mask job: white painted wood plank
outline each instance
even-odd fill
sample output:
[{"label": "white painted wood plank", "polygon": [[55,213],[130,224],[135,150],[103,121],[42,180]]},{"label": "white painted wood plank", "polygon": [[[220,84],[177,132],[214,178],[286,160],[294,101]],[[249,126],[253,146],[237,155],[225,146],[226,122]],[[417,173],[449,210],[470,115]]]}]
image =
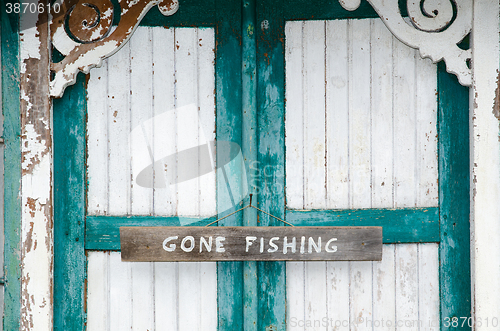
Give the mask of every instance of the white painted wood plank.
[{"label": "white painted wood plank", "polygon": [[174,262],[156,262],[154,269],[154,289],[155,311],[155,325],[157,331],[165,331],[178,330],[177,319],[177,305],[178,293],[177,289],[178,277],[178,263]]},{"label": "white painted wood plank", "polygon": [[108,62],[106,59],[100,68],[96,68],[90,71],[90,77],[87,90],[88,96],[88,120],[87,131],[88,137],[87,141],[88,151],[87,169],[89,177],[87,213],[90,215],[104,215],[107,213],[108,183],[108,127]]},{"label": "white painted wood plank", "polygon": [[418,244],[418,248],[419,252],[418,257],[418,275],[419,283],[418,287],[419,293],[419,305],[418,309],[419,313],[419,318],[422,322],[422,326],[419,331],[435,331],[439,330],[439,325],[440,315],[439,311],[440,307],[439,298],[439,244],[427,243],[425,244]]},{"label": "white painted wood plank", "polygon": [[373,284],[372,261],[365,261],[361,262],[355,261],[357,262],[350,262],[350,313],[349,318],[351,325],[351,330],[355,331],[368,330],[372,329],[369,321],[373,318],[372,304],[373,300]]},{"label": "white painted wood plank", "polygon": [[119,252],[110,252],[109,261],[110,278],[109,289],[110,293],[109,324],[109,330],[114,331],[120,331],[132,328],[132,314],[133,316],[132,301],[131,270],[132,263],[128,262],[122,262],[121,257]]},{"label": "white painted wood plank", "polygon": [[416,159],[415,146],[416,137],[415,122],[416,115],[415,108],[415,50],[414,50],[395,40],[393,44],[394,82],[393,100],[394,104],[394,196],[395,207],[414,207],[416,198],[415,167],[415,157]]},{"label": "white painted wood plank", "polygon": [[154,315],[155,311],[154,300],[154,270],[152,261],[147,263],[132,263],[131,267],[132,295],[132,330],[155,330],[154,321]]},{"label": "white painted wood plank", "polygon": [[418,261],[418,249],[417,244],[398,244],[395,249],[396,265],[395,271],[396,281],[396,321],[405,321],[404,325],[398,326],[398,330],[418,330],[418,322],[419,318],[418,305],[419,300],[418,291],[419,278]]},{"label": "white painted wood plank", "polygon": [[152,214],[153,204],[153,175],[144,178],[139,182],[137,175],[145,168],[155,161],[152,154],[154,149],[153,134],[150,126],[145,126],[146,122],[153,117],[152,72],[152,53],[151,30],[147,28],[135,30],[134,38],[130,39],[131,55],[131,109],[131,130],[130,141],[131,151],[130,155],[131,159],[131,170],[133,175],[133,179],[131,183],[131,212],[135,215],[148,215]]},{"label": "white painted wood plank", "polygon": [[[151,147],[154,160],[214,139],[215,135],[214,74],[214,29],[167,29],[159,28],[139,28],[132,40],[134,51],[127,46],[110,60],[109,68],[109,99],[106,111],[109,115],[108,125],[109,151],[109,187],[111,214],[122,215],[130,213],[141,214],[171,215],[176,213],[177,196],[175,182],[168,192],[155,189],[148,187],[146,196],[136,197],[142,187],[134,186],[131,191],[130,175],[143,168],[131,168],[130,158],[137,155],[133,147],[133,137],[129,138],[132,127],[140,127],[146,147]],[[194,330],[215,330],[217,326],[217,296],[216,263],[191,263],[180,266],[181,282],[177,265],[157,264],[131,264],[121,262],[119,253],[111,252],[109,266],[92,263],[89,278],[94,283],[88,285],[93,288],[102,287],[102,283],[94,281],[105,270],[109,270],[109,304],[106,304],[109,328],[113,330],[135,329]],[[215,213],[215,176],[212,172],[211,177],[194,179],[203,202],[193,201],[190,182],[180,190],[179,198],[184,201],[184,207],[179,209],[179,214],[199,216],[202,212],[207,216]],[[104,313],[96,314],[90,312],[89,319],[94,326]],[[175,55],[174,30],[178,31],[179,50]],[[96,93],[104,91],[97,83],[92,87]],[[152,161],[148,148],[145,159],[149,165]],[[188,138],[179,143],[178,131]],[[186,112],[177,117],[174,107]],[[184,299],[178,302],[179,293],[185,294]],[[94,295],[89,300],[100,300],[98,295]],[[170,136],[161,135],[162,131],[169,131]],[[107,330],[99,324],[98,329]],[[196,155],[194,164],[198,163]],[[141,100],[144,95],[150,96]]]},{"label": "white painted wood plank", "polygon": [[[314,321],[322,321],[323,318],[327,317],[327,283],[326,262],[320,261],[315,261],[313,262],[305,262],[305,294],[304,298],[305,304],[305,320]],[[313,331],[320,330],[324,330],[324,326],[318,324],[313,322],[311,327],[306,329]]]},{"label": "white painted wood plank", "polygon": [[178,324],[179,330],[197,330],[201,329],[200,321],[201,309],[201,302],[199,298],[201,293],[200,268],[200,263],[183,262],[179,262],[179,271],[178,282],[179,290],[178,299],[179,311]]},{"label": "white painted wood plank", "polygon": [[373,325],[373,331],[393,331],[396,319],[395,284],[395,245],[383,245],[383,250],[382,261],[373,262],[373,323],[368,325]]},{"label": "white painted wood plank", "polygon": [[371,163],[371,133],[370,122],[371,118],[370,109],[370,20],[349,20],[350,53],[349,74],[349,147],[350,174],[350,190],[351,208],[371,208],[371,177],[370,173]]},{"label": "white painted wood plank", "polygon": [[393,90],[392,49],[393,37],[380,19],[371,20],[371,78],[372,82],[371,89],[371,112],[372,110],[371,123],[372,147],[371,146],[372,164],[371,168],[372,180],[372,208],[389,208],[393,207],[393,113],[392,94]]},{"label": "white painted wood plank", "polygon": [[303,29],[303,62],[303,73],[304,79],[303,84],[304,114],[303,118],[304,132],[304,206],[306,209],[317,208],[325,208],[326,204],[326,173],[325,165],[326,161],[325,126],[325,21],[305,21]]},{"label": "white painted wood plank", "polygon": [[111,215],[122,215],[129,214],[130,208],[130,148],[128,143],[130,130],[130,42],[123,46],[121,50],[108,59],[108,104],[109,108],[108,113],[109,164],[108,177],[109,181],[108,194],[108,213]]},{"label": "white painted wood plank", "polygon": [[437,69],[430,59],[423,59],[417,55],[416,60],[416,99],[416,149],[417,157],[415,162],[417,191],[416,202],[416,206],[429,206],[436,207],[439,205],[438,194],[438,169],[437,146]]},{"label": "white painted wood plank", "polygon": [[286,269],[287,313],[287,326],[289,329],[294,331],[305,330],[304,324],[299,323],[305,320],[305,312],[306,308],[304,299],[305,297],[305,262],[286,262]]},{"label": "white painted wood plank", "polygon": [[286,199],[288,208],[297,209],[303,209],[304,207],[304,151],[303,142],[304,134],[303,93],[303,58],[302,32],[303,22],[298,21],[296,22],[287,22],[285,28],[285,59],[286,81],[285,95],[286,103],[285,117],[286,151]]},{"label": "white painted wood plank", "polygon": [[154,136],[153,152],[155,160],[159,166],[155,168],[154,181],[154,213],[158,216],[168,216],[175,215],[177,201],[175,191],[175,187],[171,185],[166,172],[171,172],[175,174],[170,177],[175,177],[176,166],[175,162],[170,162],[167,166],[162,160],[167,157],[176,153],[176,141],[175,104],[175,79],[174,75],[175,71],[174,52],[174,28],[167,29],[163,27],[152,27],[153,57],[153,82],[154,98],[153,102],[154,120],[152,124]]},{"label": "white painted wood plank", "polygon": [[88,283],[87,298],[87,330],[92,331],[101,331],[109,329],[109,323],[108,319],[109,315],[109,252],[96,252],[92,251],[88,253],[87,278]]},{"label": "white painted wood plank", "polygon": [[348,25],[347,20],[332,20],[326,22],[326,109],[327,171],[327,198],[326,207],[330,209],[345,208],[349,208],[349,109],[348,88],[349,84],[348,67]]},{"label": "white painted wood plank", "polygon": [[[178,152],[198,146],[199,140],[198,124],[199,120],[197,112],[198,102],[198,81],[197,68],[198,64],[197,53],[197,29],[187,28],[180,28],[175,30],[175,53],[176,69],[175,73],[176,83],[177,131],[178,137],[177,142]],[[177,184],[178,196],[178,214],[186,216],[199,214],[199,181],[196,175],[198,172],[198,150],[191,150],[188,164],[178,164],[178,181],[182,180],[186,176],[195,178],[181,182]]]},{"label": "white painted wood plank", "polygon": [[[201,146],[215,140],[215,69],[214,65],[215,57],[215,41],[214,30],[210,28],[198,28],[197,32],[198,54],[198,93],[199,115],[199,142]],[[200,191],[200,216],[211,216],[216,214],[216,183],[215,170],[205,174],[202,173],[199,179]],[[211,150],[212,157],[210,158],[213,170],[215,167],[215,158],[216,160],[215,150]],[[200,164],[207,162],[200,158]]]},{"label": "white painted wood plank", "polygon": [[350,330],[349,325],[349,290],[350,286],[349,271],[349,262],[339,261],[333,262],[326,262],[327,266],[327,299],[326,303],[328,311],[327,312],[329,323],[327,330],[332,331],[346,331]]},{"label": "white painted wood plank", "polygon": [[[471,181],[470,188],[471,210],[471,269],[474,309],[473,314],[475,319],[497,316],[500,309],[500,287],[496,281],[492,287],[492,280],[500,279],[500,243],[498,239],[500,235],[500,166],[499,113],[497,97],[498,93],[499,53],[499,5],[494,1],[473,1],[473,11],[472,29],[474,36],[472,40],[472,67],[474,83],[471,90],[470,124],[471,158]],[[492,329],[483,323],[481,327],[474,327],[478,331]]]},{"label": "white painted wood plank", "polygon": [[214,262],[200,262],[200,285],[201,289],[200,296],[200,330],[216,331],[218,326],[218,319],[217,315],[218,311],[217,304],[217,264]]}]

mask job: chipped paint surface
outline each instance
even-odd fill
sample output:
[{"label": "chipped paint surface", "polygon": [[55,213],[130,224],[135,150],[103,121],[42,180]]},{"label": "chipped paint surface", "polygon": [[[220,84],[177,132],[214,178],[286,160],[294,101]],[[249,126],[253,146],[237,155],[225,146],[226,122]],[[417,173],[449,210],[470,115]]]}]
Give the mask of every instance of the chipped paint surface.
[{"label": "chipped paint surface", "polygon": [[[21,58],[25,59],[29,58],[33,58],[40,59],[40,41],[35,37],[36,33],[36,27],[30,27],[32,28],[21,30],[24,31],[20,33],[20,37],[23,42],[23,46],[21,49]],[[23,61],[21,64],[21,73],[26,73],[26,65]],[[24,23],[29,25],[29,22]],[[20,23],[23,24],[23,22]]]},{"label": "chipped paint surface", "polygon": [[34,15],[22,15],[22,22],[36,27],[23,30],[21,41],[21,62],[23,69],[21,73],[21,149],[22,155],[21,198],[22,204],[21,213],[21,330],[52,330],[52,321],[53,237],[52,210],[52,146],[50,120],[50,108],[48,92],[49,74],[48,25],[39,23],[35,26],[34,22],[47,22],[46,18]]},{"label": "chipped paint surface", "polygon": [[[472,297],[474,304],[474,313],[476,320],[500,312],[500,287],[497,281],[500,277],[500,245],[498,239],[500,235],[500,155],[499,126],[498,119],[495,114],[498,87],[499,53],[499,9],[498,2],[482,1],[474,1],[473,39],[473,71],[474,79],[471,94],[471,161],[471,233],[472,237],[471,250],[471,256],[473,285]],[[489,326],[476,324],[476,330],[486,330]]]},{"label": "chipped paint surface", "polygon": [[[50,85],[50,96],[61,97],[66,86],[74,84],[76,80],[76,76],[79,71],[86,73],[93,67],[98,67],[102,64],[102,60],[110,56],[120,49],[130,38],[132,34],[143,18],[152,7],[157,5],[162,15],[172,15],[178,10],[178,0],[139,0],[135,1],[119,0],[119,4],[121,8],[121,16],[118,26],[112,32],[113,10],[113,4],[108,0],[91,0],[81,3],[76,0],[62,2],[61,11],[68,13],[51,23],[51,36],[53,45],[66,57],[60,62],[52,64],[51,68],[56,74]],[[67,34],[64,25],[67,18],[69,23],[68,29],[72,35]],[[78,43],[73,40],[78,40],[83,43]],[[97,20],[100,15],[101,20]]]},{"label": "chipped paint surface", "polygon": [[[500,72],[498,69],[497,71],[498,75],[497,76],[496,84],[497,86],[495,92],[495,98],[492,113],[493,111],[493,115],[500,121]],[[500,135],[500,130],[499,133]]]}]

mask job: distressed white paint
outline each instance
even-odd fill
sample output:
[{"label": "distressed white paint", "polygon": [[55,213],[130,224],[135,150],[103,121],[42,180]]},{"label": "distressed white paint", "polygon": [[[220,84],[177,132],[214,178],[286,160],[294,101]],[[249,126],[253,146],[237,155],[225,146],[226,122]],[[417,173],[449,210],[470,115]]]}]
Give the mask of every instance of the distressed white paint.
[{"label": "distressed white paint", "polygon": [[[43,83],[44,71],[39,69],[47,66],[46,78],[48,82],[48,51],[42,47],[47,41],[42,40],[43,36],[47,37],[48,31],[38,31],[43,27],[34,27],[38,17],[36,13],[21,15],[21,34],[20,50],[21,72],[21,110],[22,126],[21,130],[22,172],[20,192],[22,205],[21,210],[21,302],[21,330],[51,330],[53,309],[52,301],[53,259],[52,197],[52,148],[50,140],[43,137],[50,137],[51,125],[48,96],[36,99],[41,103],[34,106],[33,101],[34,95],[28,95],[31,74],[27,70],[35,70]],[[46,89],[39,84],[34,92],[42,94]]]},{"label": "distressed white paint", "polygon": [[[66,86],[74,84],[76,80],[76,76],[79,71],[86,73],[92,68],[101,66],[103,60],[114,54],[128,42],[142,19],[150,9],[158,4],[160,12],[165,16],[173,15],[178,9],[178,0],[164,0],[159,4],[157,0],[143,0],[141,1],[120,1],[121,11],[121,19],[117,27],[114,32],[102,39],[90,44],[83,44],[72,42],[70,36],[65,32],[64,28],[65,20],[58,20],[51,22],[51,28],[54,32],[52,36],[52,43],[62,54],[70,56],[68,61],[65,57],[60,63],[54,65],[54,70],[55,74],[54,78],[50,83],[50,95],[54,97],[61,97]],[[101,13],[101,8],[95,7],[96,11],[100,14],[102,19],[111,13],[108,9]],[[126,13],[134,6],[138,16],[132,16]],[[98,26],[99,30],[107,28]],[[77,10],[82,7],[76,7]],[[129,24],[127,27],[123,24]]]},{"label": "distressed white paint", "polygon": [[438,207],[438,196],[436,68],[428,59],[421,59],[416,51],[404,45],[392,36],[378,19],[368,20],[355,20],[288,22],[286,26],[286,163],[287,184],[286,195],[287,207],[293,209],[319,209],[425,207]]},{"label": "distressed white paint", "polygon": [[[215,139],[214,56],[214,29],[194,28],[146,28],[140,27],[129,42],[115,55],[104,62],[102,67],[91,72],[89,81],[88,150],[88,171],[89,181],[87,210],[89,215],[212,216],[216,214],[215,191],[215,173],[201,174],[199,152],[196,148],[187,163],[181,161],[161,163],[164,158],[206,143]],[[215,263],[121,263],[120,253],[90,252],[89,257],[88,330],[122,330],[127,328],[157,330],[215,330],[217,326],[217,287]],[[154,162],[160,164],[155,171],[141,180],[139,175]],[[190,173],[193,178],[183,181],[181,177]]]},{"label": "distressed white paint", "polygon": [[417,330],[420,322],[420,330],[431,330],[435,331],[439,329],[438,252],[438,244],[400,244],[396,245],[384,245],[382,262],[287,262],[287,330],[393,330],[399,322],[397,329]]},{"label": "distressed white paint", "polygon": [[[286,22],[286,171],[287,178],[286,199],[288,209],[320,209],[434,207],[438,205],[438,176],[436,122],[437,103],[436,96],[436,66],[429,61],[421,59],[417,52],[395,39],[379,19],[366,20],[353,20]],[[421,320],[421,329],[436,330],[427,323],[432,321],[439,326],[438,244],[405,244],[401,245],[384,245],[382,262],[287,262],[287,288],[288,328],[292,330],[394,330],[394,323]],[[397,329],[418,329],[404,324]]]},{"label": "distressed white paint", "polygon": [[[497,100],[495,118],[495,98],[499,92],[499,38],[499,6],[497,1],[474,1],[474,15],[472,45],[473,51],[473,87],[471,91],[470,133],[471,151],[471,230],[472,234],[471,253],[472,270],[473,310],[476,321],[484,320],[490,316],[497,317],[500,310],[500,287],[497,280],[500,279],[500,245],[498,240],[500,233],[500,122],[498,111],[499,104]],[[494,328],[484,323],[480,326],[476,324],[476,330],[488,330]]]}]

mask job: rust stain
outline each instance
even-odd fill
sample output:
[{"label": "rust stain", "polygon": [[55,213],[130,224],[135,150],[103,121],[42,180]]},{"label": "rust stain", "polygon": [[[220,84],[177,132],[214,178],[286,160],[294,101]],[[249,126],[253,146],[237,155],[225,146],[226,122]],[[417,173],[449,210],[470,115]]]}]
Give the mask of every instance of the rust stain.
[{"label": "rust stain", "polygon": [[23,330],[33,329],[34,325],[33,320],[33,316],[28,313],[32,311],[31,306],[32,302],[34,304],[32,296],[30,297],[29,293],[27,290],[27,286],[30,282],[30,278],[29,274],[22,277],[22,289],[21,298],[22,304],[21,309],[21,313],[23,317],[21,320],[21,325]]},{"label": "rust stain", "polygon": [[[21,98],[21,112],[22,134],[21,139],[24,140],[24,146],[26,149],[22,151],[22,175],[31,174],[36,166],[40,163],[42,158],[50,152],[52,143],[49,123],[50,119],[49,108],[50,110],[49,89],[48,80],[46,75],[44,75],[44,67],[48,71],[47,67],[49,62],[47,52],[41,52],[40,59],[32,58],[24,60],[26,67],[26,72],[21,74],[22,88],[22,94],[25,98]],[[43,145],[43,149],[38,153],[33,153],[34,149],[30,143],[38,145]],[[27,130],[28,126],[32,128],[36,137],[34,141],[30,141],[33,137],[31,132]],[[40,45],[40,49],[43,49],[44,45]]]},{"label": "rust stain", "polygon": [[[30,252],[33,245],[33,240],[32,238],[33,234],[34,222],[30,222],[30,229],[27,234],[26,236],[26,240],[24,242],[25,250],[26,254]],[[37,248],[36,247],[36,240],[35,242],[35,246],[33,249]]]},{"label": "rust stain", "polygon": [[495,91],[495,98],[493,108],[493,114],[500,122],[500,73],[498,69],[497,70],[497,87]]},{"label": "rust stain", "polygon": [[28,206],[30,210],[30,214],[33,218],[35,216],[36,206],[36,200],[30,197],[28,197],[27,200],[27,206]]}]

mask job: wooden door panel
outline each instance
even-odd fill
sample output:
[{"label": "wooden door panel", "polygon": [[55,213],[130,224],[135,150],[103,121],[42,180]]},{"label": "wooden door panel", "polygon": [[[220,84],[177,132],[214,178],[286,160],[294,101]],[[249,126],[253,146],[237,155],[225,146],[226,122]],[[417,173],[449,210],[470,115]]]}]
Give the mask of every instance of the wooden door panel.
[{"label": "wooden door panel", "polygon": [[[89,215],[138,216],[184,216],[209,217],[216,214],[215,191],[215,173],[211,172],[198,176],[201,171],[197,149],[187,165],[184,158],[174,158],[175,162],[160,162],[166,157],[212,141],[215,137],[214,52],[214,28],[185,28],[139,27],[128,44],[112,57],[105,61],[102,67],[91,71],[88,86],[88,199],[87,211]],[[157,330],[215,330],[217,325],[217,284],[215,263],[121,263],[119,252],[93,252],[88,253],[88,330],[121,330],[127,328]],[[187,168],[197,175],[187,180],[176,182],[180,172]],[[141,176],[141,171],[153,163],[163,165],[154,172],[145,173],[151,177]]]},{"label": "wooden door panel", "polygon": [[[287,209],[345,209],[427,207],[438,207],[437,105],[437,67],[392,36],[379,18],[318,21],[290,21],[286,23],[285,36],[286,103],[285,107],[286,137],[286,193]],[[287,262],[287,319],[290,330],[299,330],[301,326],[310,326],[312,331],[326,327],[363,330],[403,323],[398,328],[411,330],[407,323],[429,322],[439,323],[439,245],[434,243],[385,245],[382,262]]]}]

